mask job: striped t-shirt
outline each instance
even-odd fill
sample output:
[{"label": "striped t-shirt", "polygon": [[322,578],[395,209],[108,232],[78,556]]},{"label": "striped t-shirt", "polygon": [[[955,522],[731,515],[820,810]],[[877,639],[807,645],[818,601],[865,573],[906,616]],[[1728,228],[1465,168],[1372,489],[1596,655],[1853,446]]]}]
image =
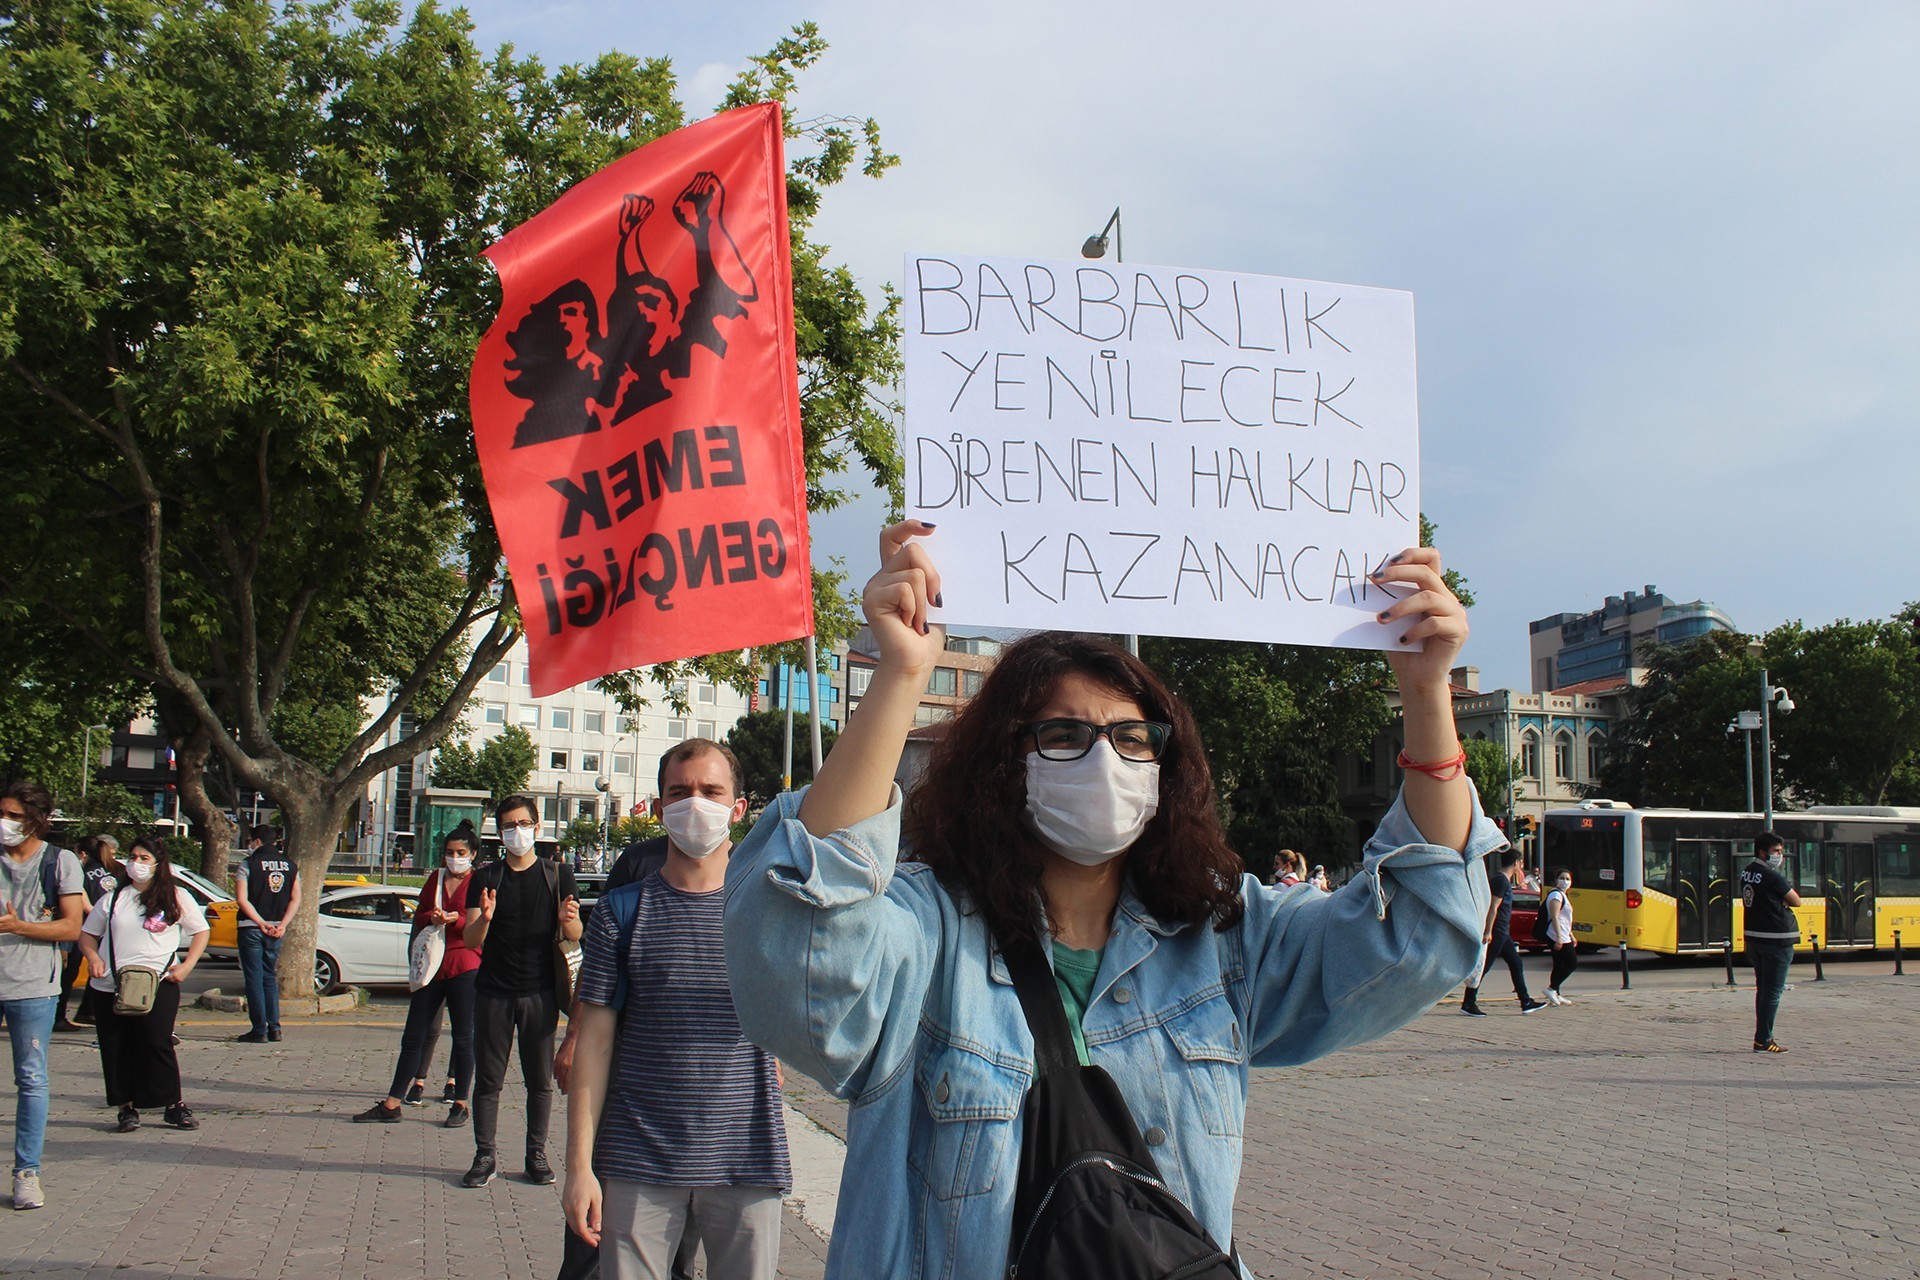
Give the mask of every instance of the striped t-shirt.
[{"label": "striped t-shirt", "polygon": [[[791,1188],[790,1164],[775,1062],[771,1055],[744,1040],[728,986],[722,934],[722,891],[696,894],[676,890],[656,871],[636,885],[640,897],[627,957],[628,985],[613,1078],[594,1150],[594,1166],[599,1177],[682,1187],[741,1186]],[[604,899],[592,913],[585,937],[578,997],[602,1006],[613,1004],[618,953],[615,912]]]}]

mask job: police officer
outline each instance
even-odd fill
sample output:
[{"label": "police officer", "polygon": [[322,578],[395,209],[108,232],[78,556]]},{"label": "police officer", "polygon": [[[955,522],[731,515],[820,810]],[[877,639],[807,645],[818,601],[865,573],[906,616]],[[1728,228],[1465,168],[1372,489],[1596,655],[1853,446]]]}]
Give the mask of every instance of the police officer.
[{"label": "police officer", "polygon": [[250,852],[235,878],[239,912],[237,943],[251,1026],[248,1032],[234,1038],[239,1042],[255,1044],[281,1040],[277,964],[284,935],[300,903],[300,886],[297,870],[279,843],[279,832],[269,824],[255,825],[250,834]]},{"label": "police officer", "polygon": [[[90,835],[78,839],[75,848],[80,856],[84,890],[88,909],[117,886],[116,877],[123,874],[123,868],[117,857],[118,843],[111,835]],[[76,945],[65,957],[54,1030],[61,1032],[75,1031],[94,1022],[87,1003],[83,998],[72,1021],[67,1017],[67,1005],[76,981],[86,961]]]}]

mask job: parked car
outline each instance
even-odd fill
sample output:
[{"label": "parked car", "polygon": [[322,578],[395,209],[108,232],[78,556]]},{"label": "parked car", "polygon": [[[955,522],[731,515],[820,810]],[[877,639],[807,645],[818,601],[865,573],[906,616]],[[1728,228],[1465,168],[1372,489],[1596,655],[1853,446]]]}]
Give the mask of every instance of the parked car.
[{"label": "parked car", "polygon": [[360,885],[325,890],[320,898],[313,986],[317,994],[326,994],[344,985],[407,985],[411,922],[418,903],[418,889],[404,886]]},{"label": "parked car", "polygon": [[238,906],[233,894],[227,892],[199,873],[176,865],[174,869],[175,877],[197,901],[207,918],[210,934],[205,954],[228,959],[237,959],[237,932]]},{"label": "parked car", "polygon": [[1535,920],[1540,908],[1540,896],[1537,892],[1515,890],[1511,924],[1511,936],[1522,952],[1545,953],[1550,950],[1549,944],[1535,939],[1534,932]]}]

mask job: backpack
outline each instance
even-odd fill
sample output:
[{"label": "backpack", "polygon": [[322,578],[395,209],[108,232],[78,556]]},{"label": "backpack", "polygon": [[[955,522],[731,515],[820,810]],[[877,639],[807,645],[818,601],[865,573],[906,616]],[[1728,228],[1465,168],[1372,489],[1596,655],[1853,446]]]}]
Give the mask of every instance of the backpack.
[{"label": "backpack", "polygon": [[[59,891],[59,858],[65,851],[49,843],[45,846],[41,867],[41,877],[43,897],[43,908],[51,918],[57,918],[57,910],[61,895]],[[58,942],[53,944],[58,954],[70,953],[77,948],[77,942]]]},{"label": "backpack", "polygon": [[1549,924],[1552,918],[1551,898],[1559,890],[1553,890],[1541,899],[1533,921],[1532,936],[1536,942],[1550,942]]},{"label": "backpack", "polygon": [[1037,1075],[1026,1101],[1007,1277],[1011,1280],[1240,1280],[1238,1257],[1215,1242],[1184,1202],[1166,1185],[1115,1081],[1102,1068],[1080,1066],[1058,990],[1036,940],[1022,939],[1001,949],[1034,1038]]}]

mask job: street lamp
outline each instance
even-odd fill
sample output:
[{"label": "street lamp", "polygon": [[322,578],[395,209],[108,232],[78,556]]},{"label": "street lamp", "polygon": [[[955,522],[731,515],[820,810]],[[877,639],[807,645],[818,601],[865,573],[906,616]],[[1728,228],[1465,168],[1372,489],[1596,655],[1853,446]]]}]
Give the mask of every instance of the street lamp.
[{"label": "street lamp", "polygon": [[[1771,684],[1768,670],[1763,666],[1760,672],[1762,697],[1760,711],[1760,726],[1762,738],[1763,778],[1765,789],[1764,815],[1766,828],[1770,830],[1773,824],[1773,805],[1774,797],[1771,772],[1771,715],[1776,702],[1783,714],[1793,712],[1795,705],[1786,689]],[[1765,645],[1756,639],[1748,644],[1748,653],[1757,658],[1764,658]]]},{"label": "street lamp", "polygon": [[[1099,259],[1105,256],[1109,243],[1113,245],[1116,265],[1124,263],[1121,208],[1117,206],[1101,231],[1087,238],[1081,247],[1082,256],[1089,259]],[[1137,656],[1139,652],[1138,634],[1123,635],[1123,645],[1128,653]]]},{"label": "street lamp", "polygon": [[595,787],[602,795],[602,803],[604,811],[600,844],[600,857],[602,865],[599,869],[603,869],[609,841],[612,812],[610,790],[612,784],[608,775],[603,773],[595,778]]},{"label": "street lamp", "polygon": [[89,778],[94,766],[94,758],[91,752],[91,734],[96,731],[111,732],[110,727],[104,723],[86,726],[83,745],[83,766],[80,791],[82,798],[86,796]]},{"label": "street lamp", "polygon": [[1761,712],[1744,710],[1737,713],[1736,719],[1728,724],[1727,732],[1730,737],[1737,732],[1746,733],[1744,754],[1746,803],[1744,812],[1751,813],[1754,807],[1752,733],[1761,727]]}]

